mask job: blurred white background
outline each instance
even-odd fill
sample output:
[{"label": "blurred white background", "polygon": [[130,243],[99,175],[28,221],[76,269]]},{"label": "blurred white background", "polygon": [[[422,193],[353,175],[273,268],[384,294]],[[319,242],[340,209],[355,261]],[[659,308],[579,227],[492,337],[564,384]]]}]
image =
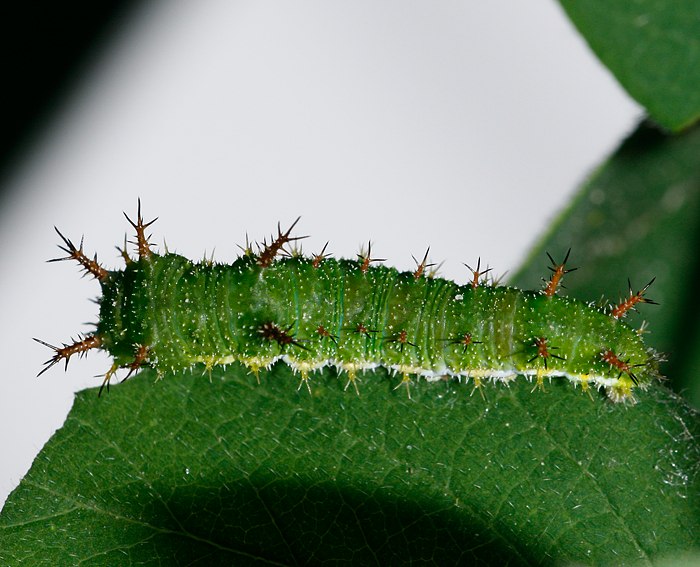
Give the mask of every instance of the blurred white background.
[{"label": "blurred white background", "polygon": [[4,370],[0,388],[0,504],[29,468],[34,457],[70,411],[74,391],[99,384],[109,360],[100,353],[34,377],[51,352],[30,340],[34,335],[57,345],[88,329],[84,322],[96,321],[98,284],[90,278],[81,279],[73,263],[46,264],[45,259],[60,256],[54,224],[77,243],[84,233],[86,253],[95,253],[108,268],[121,266],[116,248],[129,228],[121,212],[135,215],[137,197],[141,197],[146,218],[161,217],[152,228],[154,241],[195,259],[214,250],[217,260],[233,260],[246,235],[258,241],[302,215],[296,234],[309,234],[303,249],[318,252],[327,239],[334,255],[353,256],[371,238],[374,254],[405,270],[430,246],[433,261],[445,261],[440,274],[464,282],[469,274],[461,263],[487,262],[498,275],[513,269],[583,179],[635,125],[642,113],[591,54],[555,1],[326,2],[318,1],[276,2],[216,0],[152,2],[134,16],[15,175],[1,213],[0,340]]}]

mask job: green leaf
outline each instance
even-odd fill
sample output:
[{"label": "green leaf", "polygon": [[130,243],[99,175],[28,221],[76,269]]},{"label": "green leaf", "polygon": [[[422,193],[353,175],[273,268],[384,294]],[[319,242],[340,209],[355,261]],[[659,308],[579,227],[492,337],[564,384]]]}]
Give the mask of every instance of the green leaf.
[{"label": "green leaf", "polygon": [[643,105],[657,122],[667,128],[676,131],[690,125],[700,117],[700,4],[695,0],[559,0],[566,12],[600,59],[608,67],[630,95]]},{"label": "green leaf", "polygon": [[629,315],[630,322],[640,324],[644,320],[649,322],[646,340],[659,351],[666,354],[669,360],[662,368],[676,391],[683,393],[695,407],[700,407],[700,323],[697,298],[697,283],[700,279],[700,258],[697,253],[700,236],[700,127],[696,127],[678,136],[669,136],[643,123],[584,187],[530,255],[529,259],[513,279],[515,284],[527,288],[540,286],[547,250],[557,262],[563,259],[570,246],[572,250],[569,265],[581,268],[564,278],[565,293],[583,300],[596,301],[603,297],[614,303],[629,293],[626,284],[628,276],[635,292],[656,277],[646,295],[661,305],[639,305],[639,313]]},{"label": "green leaf", "polygon": [[446,381],[413,384],[410,399],[384,371],[364,375],[360,396],[343,390],[345,380],[328,371],[312,380],[313,395],[297,390],[298,380],[284,364],[261,374],[261,385],[236,364],[226,374],[169,376],[157,383],[149,370],[98,399],[95,390],[80,392],[65,426],[49,441],[0,515],[0,560],[1,564],[64,565],[143,565],[298,564],[329,562],[392,564],[407,562],[517,564],[650,562],[652,557],[691,548],[700,532],[698,476],[700,425],[696,416],[671,393],[658,385],[641,395],[635,407],[611,404],[595,392],[591,398],[559,379],[537,393],[522,378],[509,387],[484,387],[485,400],[468,386]]}]

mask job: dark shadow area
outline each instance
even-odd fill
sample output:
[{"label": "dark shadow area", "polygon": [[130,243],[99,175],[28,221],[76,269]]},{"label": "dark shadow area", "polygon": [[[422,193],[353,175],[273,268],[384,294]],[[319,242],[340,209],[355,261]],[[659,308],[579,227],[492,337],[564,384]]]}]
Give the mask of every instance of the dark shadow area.
[{"label": "dark shadow area", "polygon": [[422,503],[393,498],[389,492],[375,487],[372,493],[325,482],[310,485],[286,479],[229,484],[208,488],[197,487],[177,489],[167,503],[168,510],[159,502],[153,502],[152,516],[141,518],[150,524],[173,532],[152,537],[148,545],[154,545],[158,556],[168,564],[209,565],[281,564],[286,565],[348,564],[371,565],[432,564],[439,565],[531,565],[540,563],[533,554],[533,548],[518,543],[515,535],[502,527],[498,538],[496,529],[461,511],[435,510],[435,503]]},{"label": "dark shadow area", "polygon": [[[672,303],[668,300],[656,308],[666,310],[666,318],[675,323],[662,340],[660,348],[668,360],[663,369],[664,373],[673,378],[672,386],[675,391],[681,392],[688,386],[687,381],[694,378],[687,375],[687,369],[696,359],[695,349],[699,339],[698,319],[700,308],[695,284],[700,276],[700,257],[697,252],[700,241],[700,167],[688,168],[687,175],[673,180],[670,185],[660,183],[659,195],[655,196],[659,209],[664,210],[661,201],[667,192],[674,189],[674,182],[684,188],[684,200],[679,212],[673,219],[673,223],[684,228],[683,242],[668,236],[664,230],[658,228],[643,243],[643,251],[650,258],[656,257],[669,263],[673,272],[666,277],[674,279],[674,285],[681,291]],[[638,168],[642,158],[662,152],[672,153],[674,146],[679,148],[673,155],[678,162],[697,163],[697,155],[683,152],[684,139],[697,139],[700,134],[700,125],[695,126],[678,135],[670,135],[651,122],[642,122],[639,127],[619,148],[617,159],[622,162],[628,162],[630,169]],[[658,314],[646,311],[643,318],[651,319]],[[651,343],[660,338],[651,335]],[[683,168],[672,162],[675,167]],[[652,284],[650,295],[654,288]]]},{"label": "dark shadow area", "polygon": [[[664,368],[667,375],[673,379],[672,386],[675,391],[688,399],[684,392],[700,379],[700,376],[695,375],[700,357],[698,350],[700,343],[700,302],[697,291],[697,283],[700,279],[700,256],[696,253],[690,257],[678,276],[687,282],[681,302],[684,307],[679,310],[675,334],[671,340],[672,349],[668,356],[668,361]],[[689,244],[695,251],[700,250],[700,177],[695,182],[695,193],[696,197],[692,205],[691,216],[695,217],[696,224],[690,227]],[[697,396],[691,395],[691,402],[699,409]]]},{"label": "dark shadow area", "polygon": [[[656,258],[667,263],[671,270],[665,279],[673,281],[675,294],[672,298],[667,291],[667,299],[655,308],[664,311],[662,323],[667,332],[654,332],[654,325],[649,340],[650,344],[660,343],[658,348],[666,358],[666,363],[661,366],[662,373],[670,379],[667,383],[677,393],[683,394],[697,378],[692,371],[698,360],[697,347],[700,343],[700,330],[699,326],[700,306],[697,295],[696,283],[700,277],[700,256],[697,252],[700,241],[700,167],[694,166],[687,174],[667,185],[662,185],[663,194],[659,199],[659,208],[663,209],[662,201],[669,193],[682,187],[684,196],[683,204],[669,223],[675,226],[658,228],[644,241],[643,251],[652,261]],[[659,151],[673,152],[665,147],[679,147],[674,155],[678,161],[697,164],[697,154],[691,150],[698,147],[697,142],[691,144],[687,151],[682,151],[686,140],[697,140],[700,135],[700,126],[696,125],[680,135],[672,136],[650,123],[645,123],[624,143],[619,155],[634,165],[639,162],[639,157]],[[642,309],[644,318],[654,322],[654,318],[662,316]],[[674,231],[683,226],[683,239],[674,238]],[[690,403],[694,402],[692,393]]]},{"label": "dark shadow area", "polygon": [[62,106],[83,74],[94,63],[108,41],[143,0],[104,0],[100,2],[77,1],[73,2],[45,2],[5,2],[0,10],[0,20],[2,24],[2,110],[0,137],[0,199],[6,198],[7,181],[18,162],[46,128],[55,112]]}]

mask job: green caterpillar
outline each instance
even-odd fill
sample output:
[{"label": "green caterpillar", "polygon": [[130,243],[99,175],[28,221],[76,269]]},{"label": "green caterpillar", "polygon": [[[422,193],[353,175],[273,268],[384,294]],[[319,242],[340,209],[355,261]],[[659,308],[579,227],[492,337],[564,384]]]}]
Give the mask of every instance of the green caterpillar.
[{"label": "green caterpillar", "polygon": [[108,271],[92,259],[56,230],[66,246],[59,246],[72,259],[97,278],[101,284],[100,315],[96,331],[71,344],[56,347],[35,339],[55,351],[40,374],[60,361],[99,348],[113,356],[113,365],[104,377],[103,388],[121,367],[132,373],[142,366],[152,367],[161,375],[201,364],[206,368],[240,362],[257,374],[281,359],[301,374],[300,386],[309,386],[309,373],[330,365],[347,374],[348,382],[357,390],[357,372],[382,366],[400,374],[408,390],[413,374],[433,381],[447,377],[471,379],[477,388],[486,380],[507,382],[521,374],[542,388],[545,378],[564,377],[584,390],[602,387],[613,402],[631,400],[634,387],[646,388],[658,375],[659,356],[642,341],[641,334],[620,320],[637,303],[654,303],[643,295],[651,283],[613,308],[602,311],[580,301],[555,295],[568,259],[549,268],[554,272],[543,291],[526,291],[487,282],[478,264],[470,284],[462,285],[428,274],[427,253],[414,272],[402,272],[376,263],[368,251],[354,260],[329,258],[324,252],[308,258],[295,251],[282,254],[285,246],[303,237],[290,237],[294,225],[254,253],[250,248],[230,266],[207,261],[196,263],[174,253],[153,253],[144,231],[153,221],[144,224],[139,205],[137,223],[127,219],[137,232],[138,259],[133,259],[123,250],[126,267],[120,271]]}]

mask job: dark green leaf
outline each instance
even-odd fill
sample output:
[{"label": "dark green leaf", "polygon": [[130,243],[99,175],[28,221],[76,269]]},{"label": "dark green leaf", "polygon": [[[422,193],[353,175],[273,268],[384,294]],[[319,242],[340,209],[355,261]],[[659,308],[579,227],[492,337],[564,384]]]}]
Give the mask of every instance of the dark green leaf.
[{"label": "dark green leaf", "polygon": [[558,261],[562,260],[568,248],[573,248],[569,265],[581,268],[565,278],[566,293],[580,299],[596,301],[603,297],[614,303],[628,294],[627,281],[628,276],[635,291],[657,278],[646,294],[661,305],[639,305],[639,314],[632,314],[628,319],[639,324],[644,320],[649,321],[647,342],[668,356],[669,362],[661,368],[671,378],[675,389],[686,394],[695,407],[700,407],[700,311],[696,288],[700,279],[700,257],[697,252],[700,241],[700,128],[696,127],[679,136],[668,136],[648,125],[642,125],[586,185],[531,254],[521,271],[514,278],[514,283],[525,288],[541,285],[547,251]]},{"label": "dark green leaf", "polygon": [[700,4],[695,0],[560,0],[564,9],[598,56],[630,94],[643,105],[658,123],[672,130],[679,130],[691,124],[700,117]]},{"label": "dark green leaf", "polygon": [[368,373],[361,382],[361,397],[342,390],[345,381],[328,372],[312,381],[313,395],[295,389],[299,380],[280,364],[256,382],[236,365],[224,376],[170,376],[155,384],[149,371],[97,399],[94,390],[81,392],[65,425],[44,448],[18,489],[12,494],[0,518],[0,562],[4,565],[155,565],[304,564],[336,561],[380,565],[410,562],[511,564],[616,563],[624,559],[648,564],[651,557],[689,548],[700,533],[698,475],[698,418],[667,390],[656,386],[640,396],[636,407],[613,405],[594,392],[593,399],[560,380],[535,393],[522,378],[510,387],[484,387],[484,396],[470,395],[471,387],[450,382],[413,384],[411,401],[384,372]]}]

